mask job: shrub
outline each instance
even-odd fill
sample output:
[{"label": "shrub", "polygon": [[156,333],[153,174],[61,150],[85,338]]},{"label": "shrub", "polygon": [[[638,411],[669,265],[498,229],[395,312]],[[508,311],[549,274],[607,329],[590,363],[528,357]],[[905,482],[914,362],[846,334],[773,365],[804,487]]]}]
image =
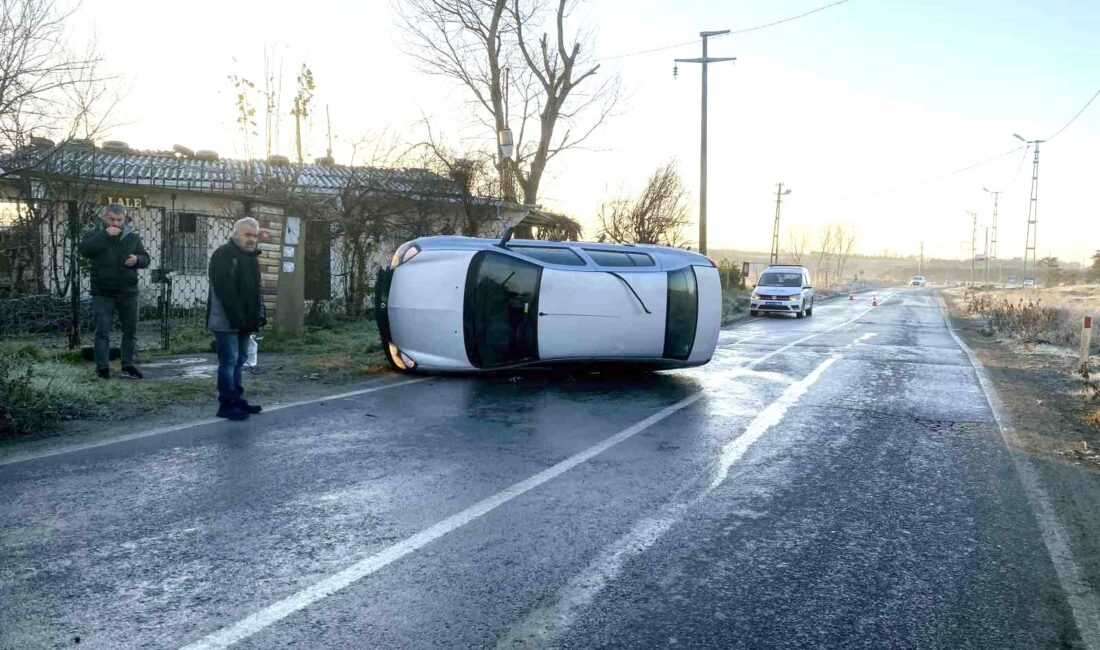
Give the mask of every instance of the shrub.
[{"label": "shrub", "polygon": [[32,365],[27,358],[4,353],[0,358],[0,435],[7,436],[34,432],[44,429],[62,419],[69,419],[88,413],[93,405],[88,403],[86,395],[87,391],[65,379],[63,373],[37,372],[42,366]]}]

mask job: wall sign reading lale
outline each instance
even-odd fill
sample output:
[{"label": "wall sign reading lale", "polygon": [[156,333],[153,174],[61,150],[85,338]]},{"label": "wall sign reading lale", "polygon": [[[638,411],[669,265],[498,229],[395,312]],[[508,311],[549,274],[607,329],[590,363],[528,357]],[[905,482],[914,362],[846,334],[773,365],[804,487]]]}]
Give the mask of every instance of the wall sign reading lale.
[{"label": "wall sign reading lale", "polygon": [[136,208],[145,208],[145,200],[144,196],[136,195],[112,195],[104,194],[102,197],[102,204],[107,205],[112,203],[119,204],[125,207]]}]

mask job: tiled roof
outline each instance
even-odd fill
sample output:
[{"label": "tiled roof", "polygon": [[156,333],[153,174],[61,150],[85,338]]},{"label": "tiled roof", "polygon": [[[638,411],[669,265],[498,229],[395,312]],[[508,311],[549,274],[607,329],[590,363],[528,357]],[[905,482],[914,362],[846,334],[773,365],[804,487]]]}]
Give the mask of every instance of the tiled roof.
[{"label": "tiled roof", "polygon": [[264,161],[223,159],[213,161],[179,157],[167,152],[136,152],[123,154],[96,149],[78,149],[62,146],[46,149],[27,148],[0,158],[0,170],[9,175],[44,174],[182,191],[227,193],[260,196],[277,191],[313,192],[334,194],[351,185],[414,196],[454,199],[461,196],[460,190],[452,181],[426,169],[402,168],[353,167],[342,165],[301,164],[273,165]]}]

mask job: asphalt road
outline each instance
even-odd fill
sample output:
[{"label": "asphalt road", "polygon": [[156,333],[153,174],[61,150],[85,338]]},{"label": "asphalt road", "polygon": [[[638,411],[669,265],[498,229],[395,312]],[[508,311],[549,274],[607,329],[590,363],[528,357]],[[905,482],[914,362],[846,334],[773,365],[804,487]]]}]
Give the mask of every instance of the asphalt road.
[{"label": "asphalt road", "polygon": [[1073,549],[1061,545],[1049,519],[1035,513],[1035,495],[1004,443],[975,371],[946,326],[933,290],[899,289],[872,310],[867,298],[821,304],[808,319],[760,318],[724,330],[715,360],[704,368],[627,377],[432,378],[399,386],[386,378],[370,393],[287,408],[240,423],[217,422],[129,437],[115,444],[0,458],[0,648],[64,647],[423,648],[461,647],[918,648],[1085,648],[1094,642],[1095,593],[1073,584]]}]

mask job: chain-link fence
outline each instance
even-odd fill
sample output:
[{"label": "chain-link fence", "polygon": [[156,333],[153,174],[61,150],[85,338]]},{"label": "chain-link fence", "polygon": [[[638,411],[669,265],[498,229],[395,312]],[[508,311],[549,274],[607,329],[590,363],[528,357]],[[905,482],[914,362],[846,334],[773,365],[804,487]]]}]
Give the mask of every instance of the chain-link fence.
[{"label": "chain-link fence", "polygon": [[[8,205],[0,224],[0,338],[32,338],[52,348],[65,343],[71,348],[91,341],[86,335],[94,329],[91,310],[89,262],[76,253],[81,236],[98,225],[102,207],[91,203],[36,201]],[[149,268],[139,272],[140,303],[138,332],[139,348],[170,347],[174,333],[204,325],[208,290],[207,263],[213,250],[228,240],[232,229],[233,217],[200,212],[172,211],[158,207],[128,208],[128,223],[141,238],[152,260]]]}]

